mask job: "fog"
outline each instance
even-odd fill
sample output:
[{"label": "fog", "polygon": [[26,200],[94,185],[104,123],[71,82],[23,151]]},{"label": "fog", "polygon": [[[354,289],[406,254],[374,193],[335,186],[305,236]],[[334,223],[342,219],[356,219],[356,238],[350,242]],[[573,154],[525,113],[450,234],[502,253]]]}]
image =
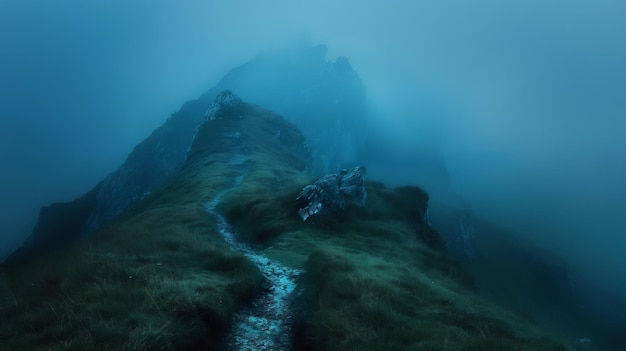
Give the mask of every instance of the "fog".
[{"label": "fog", "polygon": [[[303,35],[314,44],[328,44],[330,59],[346,55],[366,86],[368,94],[380,117],[372,122],[389,134],[399,155],[422,146],[420,130],[440,130],[446,163],[454,189],[479,213],[519,232],[536,243],[559,254],[578,269],[626,291],[626,283],[618,273],[626,270],[626,180],[626,66],[626,20],[626,5],[621,1],[528,1],[506,4],[501,1],[342,1],[159,1],[43,1],[5,0],[0,3],[0,224],[1,236],[0,257],[14,249],[30,231],[41,205],[70,200],[85,192],[120,165],[133,148],[185,101],[199,96],[231,68],[245,62],[262,51],[283,47]],[[386,181],[404,183],[420,178],[419,169],[408,166]]]}]

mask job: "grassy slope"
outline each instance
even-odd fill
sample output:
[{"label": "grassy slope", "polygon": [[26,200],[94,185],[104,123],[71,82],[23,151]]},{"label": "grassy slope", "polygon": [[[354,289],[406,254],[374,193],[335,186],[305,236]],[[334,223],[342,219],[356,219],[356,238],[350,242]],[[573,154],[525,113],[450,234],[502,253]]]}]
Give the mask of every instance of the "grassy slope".
[{"label": "grassy slope", "polygon": [[[212,349],[225,331],[234,312],[258,293],[263,277],[244,257],[230,252],[215,231],[212,219],[204,213],[203,205],[240,176],[245,176],[243,183],[225,199],[220,208],[235,225],[243,239],[260,247],[267,255],[290,266],[307,268],[307,274],[301,279],[298,300],[297,340],[299,348],[329,350],[562,350],[574,348],[540,330],[527,321],[502,310],[473,295],[470,278],[443,257],[437,234],[420,220],[428,197],[416,187],[391,190],[377,183],[368,183],[369,197],[367,207],[347,206],[346,210],[333,218],[315,218],[301,223],[293,207],[293,198],[307,181],[300,171],[307,166],[306,150],[301,149],[301,134],[274,114],[246,104],[224,111],[223,118],[208,122],[200,129],[183,170],[158,192],[153,193],[103,233],[75,245],[30,262],[0,267],[0,347],[9,350],[107,350]],[[236,153],[248,157],[234,163]]]},{"label": "grassy slope", "polygon": [[[589,304],[583,292],[588,289],[599,295],[595,296],[616,311],[620,311],[624,305],[620,298],[607,293],[603,294],[601,289],[584,281],[576,282],[578,291],[572,291],[568,277],[571,271],[567,269],[568,265],[557,255],[530,243],[522,234],[486,219],[452,202],[444,204],[438,204],[437,212],[431,207],[431,219],[440,228],[445,225],[446,218],[458,218],[462,215],[469,217],[476,231],[476,255],[471,263],[467,265],[475,278],[479,290],[494,300],[510,309],[541,320],[574,335],[590,337],[597,348],[604,350],[625,350],[623,324],[602,314],[602,309]],[[451,222],[451,226],[458,226],[458,222]]]},{"label": "grassy slope", "polygon": [[[224,118],[208,122],[200,129],[183,170],[165,186],[142,201],[131,211],[102,233],[62,250],[29,262],[0,266],[0,350],[109,350],[212,349],[225,331],[234,312],[253,297],[259,290],[263,278],[256,268],[242,256],[231,252],[215,231],[214,223],[204,210],[204,204],[222,190],[230,186],[239,172],[226,166],[234,152],[243,152],[250,157],[245,166],[259,170],[250,174],[250,180],[293,178],[307,163],[306,152],[299,153],[294,151],[302,137],[296,129],[276,115],[256,107],[245,105],[225,111]],[[262,160],[273,167],[260,167],[257,160]],[[241,133],[239,138],[230,137],[235,132]]]}]

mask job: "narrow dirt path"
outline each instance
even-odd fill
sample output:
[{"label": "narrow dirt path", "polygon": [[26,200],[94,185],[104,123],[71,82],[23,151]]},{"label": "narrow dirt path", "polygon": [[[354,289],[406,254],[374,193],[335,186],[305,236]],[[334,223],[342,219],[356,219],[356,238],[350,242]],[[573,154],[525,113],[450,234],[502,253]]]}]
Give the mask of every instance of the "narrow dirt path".
[{"label": "narrow dirt path", "polygon": [[[233,326],[225,342],[226,351],[270,350],[277,351],[286,351],[291,350],[291,329],[292,314],[290,310],[291,294],[295,288],[297,277],[302,271],[289,268],[260,254],[256,253],[251,247],[238,241],[235,233],[224,216],[215,209],[225,195],[242,183],[244,176],[236,177],[234,186],[221,192],[211,201],[205,205],[206,211],[215,218],[218,230],[223,238],[233,250],[241,253],[253,262],[264,275],[266,279],[264,291],[251,305],[238,312],[234,317]],[[240,165],[241,160],[236,159],[235,163]]]}]

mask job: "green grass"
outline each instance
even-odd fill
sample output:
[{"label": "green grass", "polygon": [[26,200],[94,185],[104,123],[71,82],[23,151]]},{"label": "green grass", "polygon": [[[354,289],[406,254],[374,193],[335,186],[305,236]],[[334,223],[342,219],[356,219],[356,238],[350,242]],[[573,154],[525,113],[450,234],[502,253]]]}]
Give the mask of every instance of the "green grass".
[{"label": "green grass", "polygon": [[8,349],[111,350],[123,349],[138,350],[182,349],[199,346],[209,348],[216,343],[229,325],[232,314],[256,294],[262,280],[261,274],[243,257],[230,251],[214,233],[213,224],[199,208],[174,210],[170,208],[144,212],[130,221],[119,223],[93,240],[26,264],[3,267],[5,291],[10,289],[10,304],[3,304],[0,313],[2,321],[13,321],[0,324],[0,340]]}]

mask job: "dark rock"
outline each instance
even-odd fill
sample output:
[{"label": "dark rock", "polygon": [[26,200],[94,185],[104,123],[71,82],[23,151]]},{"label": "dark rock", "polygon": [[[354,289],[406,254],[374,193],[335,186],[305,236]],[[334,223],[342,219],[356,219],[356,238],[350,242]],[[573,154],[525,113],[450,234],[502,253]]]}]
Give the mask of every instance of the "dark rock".
[{"label": "dark rock", "polygon": [[236,106],[242,103],[241,98],[233,93],[229,90],[224,90],[217,95],[213,103],[206,113],[206,119],[213,120],[218,117],[218,112],[224,108],[229,107]]},{"label": "dark rock", "polygon": [[348,170],[344,169],[340,173],[327,175],[317,181],[313,184],[305,186],[295,199],[299,209],[298,212],[304,222],[308,217],[319,213],[323,208],[333,212],[344,208],[346,198],[360,205],[364,205],[367,197],[364,181],[366,170],[365,166],[359,166]]},{"label": "dark rock", "polygon": [[103,183],[100,183],[87,193],[71,202],[63,203],[57,203],[47,206],[41,207],[39,215],[38,222],[31,235],[25,243],[8,257],[6,262],[22,260],[38,255],[57,248],[76,240],[78,236],[86,230],[88,225],[88,217],[95,207],[97,203],[97,195]]}]

